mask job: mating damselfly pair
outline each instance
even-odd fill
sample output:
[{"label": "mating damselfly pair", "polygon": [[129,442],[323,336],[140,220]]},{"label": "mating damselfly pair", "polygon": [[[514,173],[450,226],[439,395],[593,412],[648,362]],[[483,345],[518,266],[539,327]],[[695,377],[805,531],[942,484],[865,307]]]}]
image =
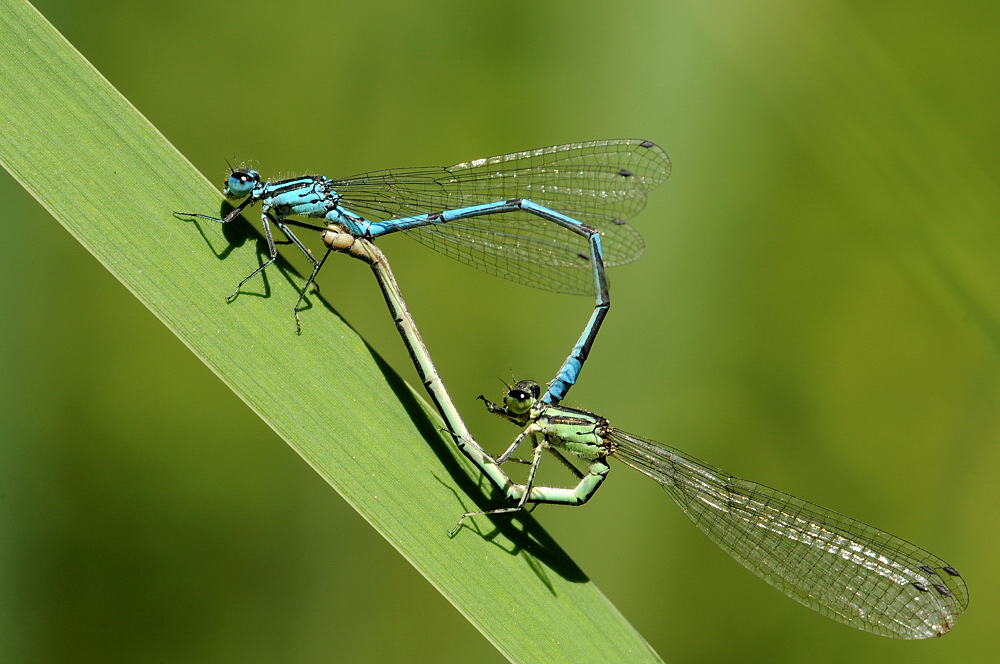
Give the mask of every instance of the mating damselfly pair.
[{"label": "mating damselfly pair", "polygon": [[[181,214],[227,223],[258,201],[269,259],[240,283],[233,295],[278,257],[271,223],[308,258],[313,268],[293,309],[298,328],[300,305],[331,251],[345,252],[370,264],[421,378],[459,448],[498,489],[509,506],[463,515],[452,535],[469,516],[517,512],[532,503],[582,505],[598,490],[610,470],[611,456],[658,481],[696,525],[736,560],[790,597],[830,617],[866,631],[902,638],[923,638],[945,634],[968,603],[967,587],[956,570],[939,558],[888,533],[768,487],[736,478],[671,448],[617,429],[595,414],[558,405],[577,380],[611,302],[604,267],[630,262],[642,256],[643,239],[627,221],[644,207],[648,193],[668,177],[671,165],[665,153],[649,140],[619,139],[562,145],[464,162],[452,166],[391,169],[342,178],[309,176],[266,182],[252,169],[230,170],[224,192],[230,199],[244,199],[225,219],[190,213]],[[556,292],[595,294],[595,307],[581,336],[543,395],[537,383],[526,380],[509,388],[502,407],[487,401],[490,411],[526,428],[503,455],[492,457],[471,436],[447,392],[407,309],[387,262],[373,240],[398,230],[463,263],[517,282]],[[574,488],[540,487],[533,482],[544,451],[563,461],[580,480]],[[532,443],[533,454],[526,484],[514,484],[501,467],[524,440]],[[316,259],[289,227],[319,230],[328,252]],[[589,463],[587,473],[579,471],[563,453]],[[322,227],[288,217],[322,219]]]}]

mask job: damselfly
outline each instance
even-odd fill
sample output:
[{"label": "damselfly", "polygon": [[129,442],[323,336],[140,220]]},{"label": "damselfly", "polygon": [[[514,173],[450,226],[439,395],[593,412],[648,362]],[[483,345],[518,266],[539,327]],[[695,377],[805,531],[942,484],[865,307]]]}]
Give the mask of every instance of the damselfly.
[{"label": "damselfly", "polygon": [[[518,511],[528,503],[583,504],[596,492],[609,472],[608,458],[614,457],[658,482],[701,531],[750,571],[785,594],[828,617],[862,630],[894,638],[917,639],[940,636],[949,631],[970,601],[966,584],[956,569],[938,557],[891,534],[844,515],[755,482],[741,479],[675,449],[612,427],[606,419],[586,411],[545,404],[539,400],[540,387],[533,381],[522,381],[507,390],[502,407],[481,397],[491,412],[525,428],[506,451],[495,460],[498,466],[511,459],[516,448],[528,438],[533,446],[533,459],[521,461],[530,465],[527,482],[505,493],[514,506],[463,515],[453,534],[467,517]],[[569,467],[581,481],[572,489],[533,486],[542,453],[547,450]],[[591,464],[585,474],[569,462],[564,452]]]},{"label": "damselfly", "polygon": [[[643,253],[643,239],[627,221],[644,207],[648,192],[661,184],[670,174],[670,162],[663,150],[649,140],[613,139],[553,146],[464,162],[447,167],[420,167],[382,170],[341,178],[306,176],[276,181],[262,181],[258,171],[245,168],[230,171],[223,194],[232,199],[245,199],[223,219],[195,213],[176,213],[228,224],[253,203],[262,202],[261,220],[270,258],[240,283],[230,299],[236,296],[245,283],[276,260],[277,252],[271,230],[271,222],[307,257],[313,267],[293,310],[299,330],[302,300],[330,252],[318,261],[288,226],[297,226],[370,240],[402,230],[418,241],[461,262],[513,281],[556,292],[596,295],[595,308],[581,336],[542,399],[557,404],[575,382],[610,305],[604,268],[634,261]],[[326,229],[288,218],[295,215],[326,220]]]}]

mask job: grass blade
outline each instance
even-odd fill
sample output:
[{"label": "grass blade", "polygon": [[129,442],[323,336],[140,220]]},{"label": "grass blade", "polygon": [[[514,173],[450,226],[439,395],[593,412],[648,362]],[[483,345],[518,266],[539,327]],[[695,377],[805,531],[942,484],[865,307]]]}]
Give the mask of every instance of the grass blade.
[{"label": "grass blade", "polygon": [[489,503],[490,490],[438,430],[439,420],[429,408],[319,297],[310,298],[321,315],[311,315],[304,335],[295,336],[291,310],[301,278],[285,265],[264,281],[266,297],[241,296],[238,306],[227,306],[220,294],[243,277],[258,244],[244,223],[237,229],[178,221],[171,210],[218,211],[220,193],[31,6],[16,0],[0,0],[0,162],[33,196],[283,438],[512,661],[659,661],[657,656],[614,607],[532,519],[481,521],[486,537],[466,529],[452,541],[446,534],[462,511]]}]

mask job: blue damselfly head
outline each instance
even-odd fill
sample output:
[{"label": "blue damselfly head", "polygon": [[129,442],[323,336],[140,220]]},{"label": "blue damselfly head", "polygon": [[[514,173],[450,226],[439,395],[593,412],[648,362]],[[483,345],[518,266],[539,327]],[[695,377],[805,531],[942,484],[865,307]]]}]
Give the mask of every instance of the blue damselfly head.
[{"label": "blue damselfly head", "polygon": [[227,179],[223,193],[227,198],[234,199],[244,198],[249,195],[260,181],[260,176],[258,172],[253,169],[240,169],[231,171]]}]

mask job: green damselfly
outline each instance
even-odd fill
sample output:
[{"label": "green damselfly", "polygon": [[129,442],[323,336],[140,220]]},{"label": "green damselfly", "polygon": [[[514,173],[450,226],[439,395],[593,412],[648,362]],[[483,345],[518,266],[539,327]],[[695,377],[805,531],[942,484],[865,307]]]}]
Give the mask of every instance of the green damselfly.
[{"label": "green damselfly", "polygon": [[[956,569],[942,559],[898,537],[847,516],[758,483],[739,478],[676,449],[613,427],[606,419],[590,412],[540,402],[537,382],[521,381],[508,389],[501,406],[481,397],[491,412],[525,428],[510,447],[496,459],[497,466],[513,459],[530,465],[527,482],[506,493],[514,506],[464,514],[453,534],[469,516],[515,512],[532,503],[582,505],[597,491],[609,472],[612,457],[657,481],[700,530],[749,570],[790,597],[832,619],[869,632],[901,639],[921,639],[946,634],[969,603],[966,584]],[[568,466],[580,481],[575,488],[557,488],[534,486],[535,473],[546,449]],[[527,439],[534,447],[531,461],[512,458],[515,449]],[[579,471],[567,458],[567,454],[590,464],[586,473]]]}]

